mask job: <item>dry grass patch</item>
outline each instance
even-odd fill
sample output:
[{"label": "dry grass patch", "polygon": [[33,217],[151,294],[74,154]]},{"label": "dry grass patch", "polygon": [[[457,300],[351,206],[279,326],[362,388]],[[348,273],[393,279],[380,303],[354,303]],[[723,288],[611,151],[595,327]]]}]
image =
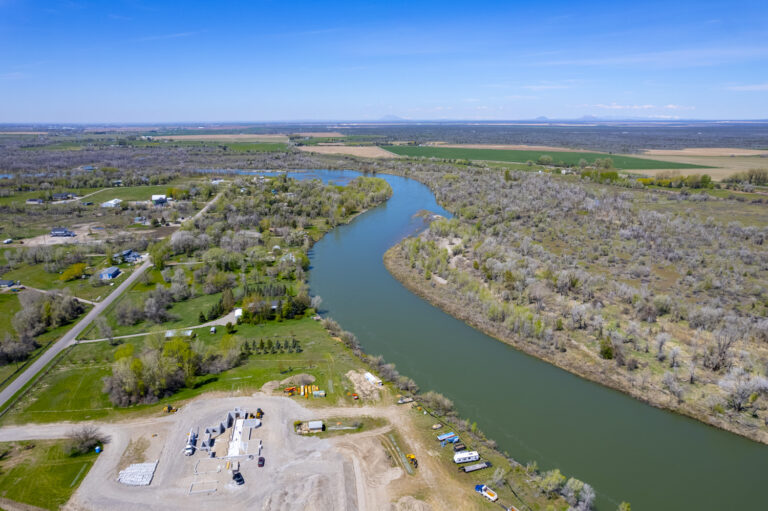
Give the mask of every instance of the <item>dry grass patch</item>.
[{"label": "dry grass patch", "polygon": [[678,150],[656,149],[646,150],[643,154],[657,156],[702,156],[719,157],[742,156],[751,156],[768,155],[768,150],[733,148],[687,148]]},{"label": "dry grass patch", "polygon": [[297,149],[305,152],[309,152],[321,154],[333,154],[348,155],[369,158],[399,158],[399,156],[380,147],[376,146],[298,146]]},{"label": "dry grass patch", "polygon": [[[720,181],[738,172],[743,172],[753,168],[759,168],[768,167],[768,159],[755,156],[692,156],[688,155],[668,156],[664,155],[660,159],[674,163],[683,163],[704,166],[712,168],[692,169],[644,169],[633,170],[633,172],[649,176],[654,176],[667,172],[679,172],[683,175],[700,174],[706,174],[716,181]],[[643,155],[633,155],[637,158],[659,160],[659,156],[644,153]]]}]

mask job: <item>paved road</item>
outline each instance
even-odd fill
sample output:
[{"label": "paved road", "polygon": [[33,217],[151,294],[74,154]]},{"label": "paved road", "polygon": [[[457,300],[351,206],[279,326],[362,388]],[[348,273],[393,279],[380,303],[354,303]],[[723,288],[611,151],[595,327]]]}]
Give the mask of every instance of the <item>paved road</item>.
[{"label": "paved road", "polygon": [[140,266],[111,293],[102,301],[96,304],[90,312],[36,360],[20,375],[4,389],[0,393],[0,408],[17,392],[25,385],[57,355],[63,350],[74,343],[77,336],[87,327],[119,296],[138,279],[140,275],[152,265],[149,258]]}]

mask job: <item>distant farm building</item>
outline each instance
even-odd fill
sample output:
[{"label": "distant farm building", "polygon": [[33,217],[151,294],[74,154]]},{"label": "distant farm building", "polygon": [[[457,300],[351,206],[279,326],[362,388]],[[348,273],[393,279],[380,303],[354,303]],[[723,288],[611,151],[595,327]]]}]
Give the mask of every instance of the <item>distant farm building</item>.
[{"label": "distant farm building", "polygon": [[116,198],[102,203],[101,206],[103,208],[113,208],[118,207],[122,203],[121,199]]},{"label": "distant farm building", "polygon": [[99,278],[102,280],[111,280],[117,277],[120,273],[120,269],[114,266],[102,270],[99,274]]},{"label": "distant farm building", "polygon": [[165,194],[158,194],[156,195],[152,195],[151,198],[153,204],[156,205],[162,205],[166,204],[168,200]]},{"label": "distant farm building", "polygon": [[0,280],[0,288],[6,288],[14,286],[16,283],[15,281],[11,280]]},{"label": "distant farm building", "polygon": [[51,197],[55,201],[59,201],[72,199],[75,197],[74,194],[70,193],[53,193]]},{"label": "distant farm building", "polygon": [[55,237],[73,237],[77,234],[66,228],[62,227],[56,227],[51,230],[50,236]]},{"label": "distant farm building", "polygon": [[26,200],[26,204],[33,204],[37,205],[45,203],[44,202],[42,199],[38,198],[31,198]]}]

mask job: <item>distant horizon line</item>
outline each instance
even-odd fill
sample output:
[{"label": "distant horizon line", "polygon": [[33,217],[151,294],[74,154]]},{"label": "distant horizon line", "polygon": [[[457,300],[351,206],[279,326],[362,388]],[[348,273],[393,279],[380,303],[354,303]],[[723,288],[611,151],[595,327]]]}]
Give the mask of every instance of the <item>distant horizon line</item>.
[{"label": "distant horizon line", "polygon": [[489,125],[518,124],[524,123],[533,124],[571,123],[575,124],[596,123],[640,123],[663,124],[698,123],[740,123],[757,124],[768,123],[768,118],[740,119],[715,118],[711,119],[682,118],[678,119],[634,118],[610,118],[585,116],[578,118],[552,118],[540,116],[536,118],[518,119],[411,119],[402,118],[382,119],[331,119],[319,120],[297,119],[292,120],[228,121],[133,121],[129,122],[113,121],[87,121],[77,122],[55,121],[38,121],[18,122],[8,121],[0,122],[0,128],[7,127],[32,126],[48,126],[64,128],[72,126],[99,126],[110,127],[131,126],[135,127],[144,126],[154,127],[159,126],[197,127],[216,126],[244,126],[278,124],[276,125],[305,124],[309,125],[316,124],[374,124],[387,125],[410,124],[485,124]]}]

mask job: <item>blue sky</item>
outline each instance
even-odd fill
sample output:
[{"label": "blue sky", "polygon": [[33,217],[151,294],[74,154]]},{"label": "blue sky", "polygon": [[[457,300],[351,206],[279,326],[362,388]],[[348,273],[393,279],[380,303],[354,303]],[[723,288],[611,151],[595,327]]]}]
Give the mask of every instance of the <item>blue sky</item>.
[{"label": "blue sky", "polygon": [[564,2],[501,2],[401,1],[380,2],[192,1],[106,0],[101,2],[0,0],[0,122],[164,122],[311,120],[374,120],[390,115],[411,119],[481,119],[578,118],[585,115],[622,118],[768,119],[768,1]]}]

